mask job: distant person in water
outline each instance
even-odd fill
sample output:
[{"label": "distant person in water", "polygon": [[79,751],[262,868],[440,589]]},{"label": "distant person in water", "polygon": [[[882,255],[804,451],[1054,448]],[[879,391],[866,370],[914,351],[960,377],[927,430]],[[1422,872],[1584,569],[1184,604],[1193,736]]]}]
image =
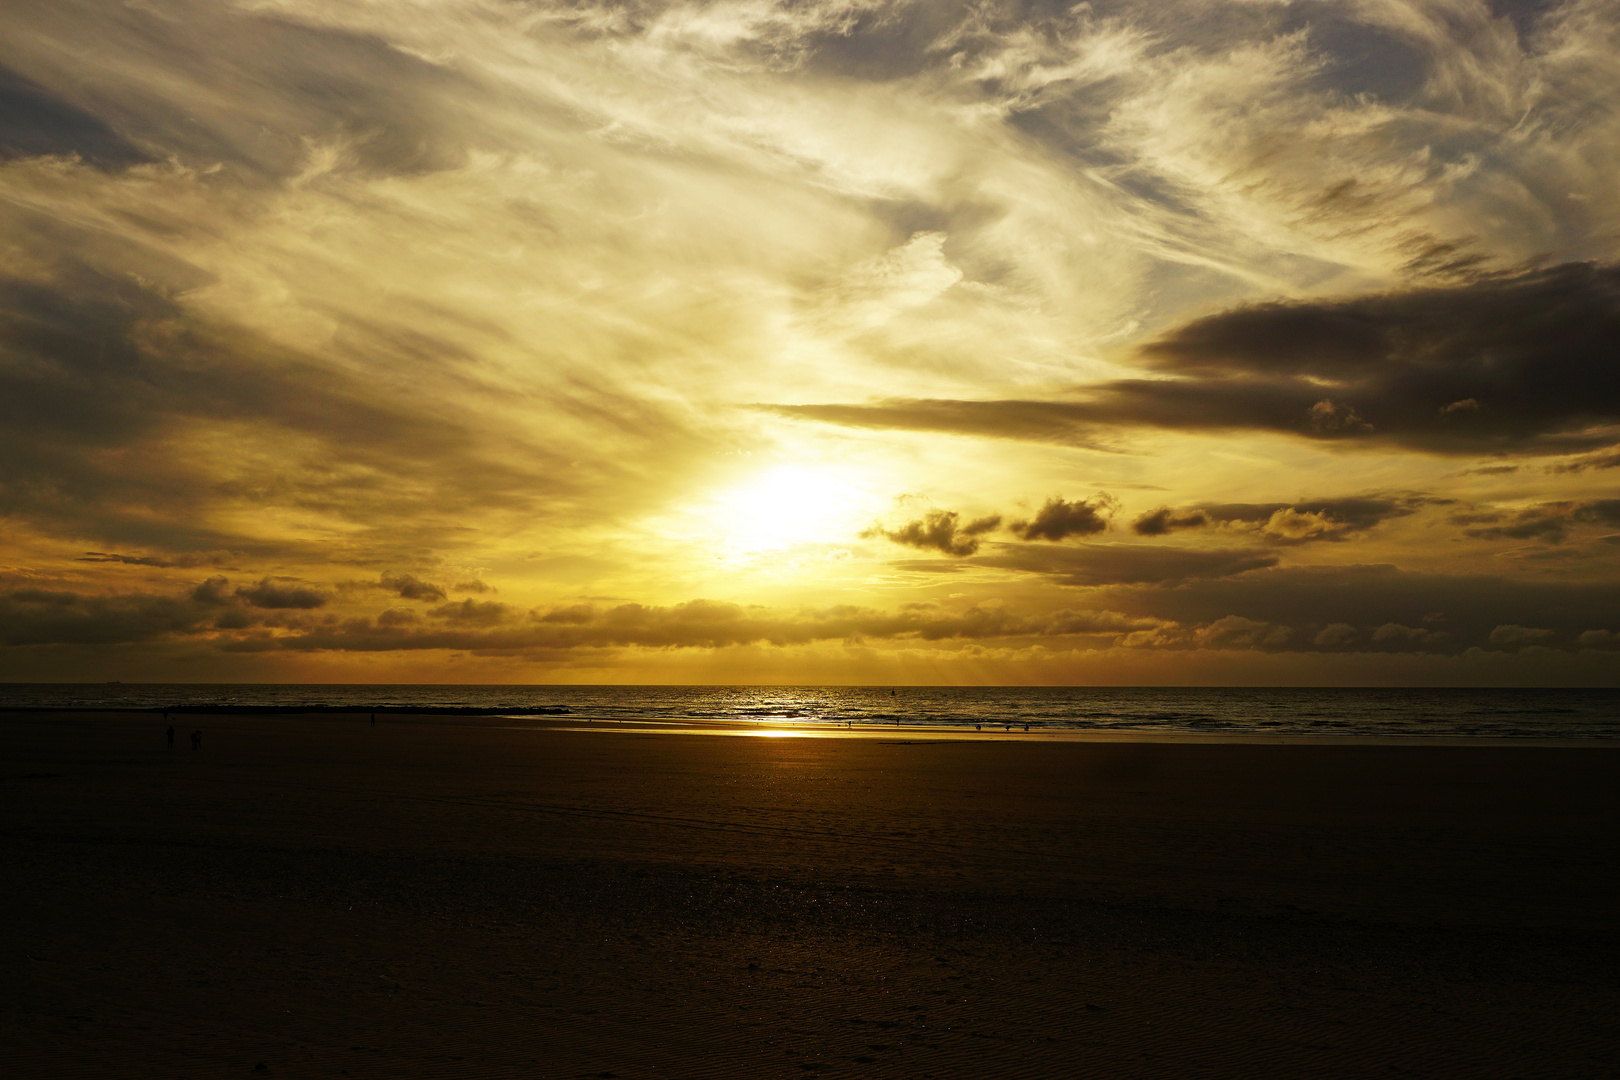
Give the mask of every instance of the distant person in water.
[{"label": "distant person in water", "polygon": [[167,727],[166,734],[166,741],[168,749],[172,750],[175,742],[175,730],[172,724]]},{"label": "distant person in water", "polygon": [[202,734],[200,729],[195,729],[190,736],[191,746],[194,751],[200,750],[202,742]]}]

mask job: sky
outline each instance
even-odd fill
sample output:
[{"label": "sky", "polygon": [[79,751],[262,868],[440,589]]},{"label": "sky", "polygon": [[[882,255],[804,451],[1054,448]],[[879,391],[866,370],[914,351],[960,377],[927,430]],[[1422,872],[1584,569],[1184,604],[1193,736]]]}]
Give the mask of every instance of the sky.
[{"label": "sky", "polygon": [[1123,0],[1119,3],[419,0],[8,0],[0,14],[0,680],[921,684],[1617,685],[1620,662],[1620,2]]}]

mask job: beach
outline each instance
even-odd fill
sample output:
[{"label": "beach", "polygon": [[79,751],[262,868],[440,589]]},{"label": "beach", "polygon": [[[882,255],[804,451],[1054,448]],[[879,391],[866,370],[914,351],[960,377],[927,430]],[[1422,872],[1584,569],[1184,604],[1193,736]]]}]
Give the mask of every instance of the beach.
[{"label": "beach", "polygon": [[177,715],[173,750],[155,713],[16,713],[0,715],[4,866],[0,1040],[15,1077],[837,1077],[1597,1077],[1620,1076],[1620,991],[1613,912],[1620,879],[1620,748],[1586,746],[1149,739],[1017,739],[1006,733],[863,732],[861,738],[797,737],[793,728],[584,726],[564,718]]}]

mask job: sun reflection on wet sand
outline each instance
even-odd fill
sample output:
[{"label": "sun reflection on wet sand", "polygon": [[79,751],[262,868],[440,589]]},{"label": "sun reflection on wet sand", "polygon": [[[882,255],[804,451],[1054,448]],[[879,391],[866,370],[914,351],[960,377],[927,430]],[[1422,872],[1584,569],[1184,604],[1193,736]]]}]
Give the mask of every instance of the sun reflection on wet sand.
[{"label": "sun reflection on wet sand", "polygon": [[503,725],[506,729],[591,734],[683,735],[751,738],[976,743],[1036,742],[1051,743],[1158,743],[1194,745],[1359,746],[1612,747],[1612,741],[1562,738],[1508,740],[1460,736],[1318,735],[1217,734],[1116,729],[1094,730],[1049,728],[1027,731],[1016,730],[972,731],[946,726],[765,726],[751,723],[667,724],[657,721],[606,720],[588,723]]}]

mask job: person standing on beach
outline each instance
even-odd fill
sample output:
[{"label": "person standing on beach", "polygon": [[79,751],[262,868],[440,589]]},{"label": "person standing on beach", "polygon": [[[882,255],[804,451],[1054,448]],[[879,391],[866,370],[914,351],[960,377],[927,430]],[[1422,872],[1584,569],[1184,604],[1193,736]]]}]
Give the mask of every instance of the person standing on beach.
[{"label": "person standing on beach", "polygon": [[200,750],[202,742],[202,734],[199,728],[191,733],[190,739],[193,751]]},{"label": "person standing on beach", "polygon": [[166,733],[166,741],[168,750],[172,750],[175,742],[175,731],[174,727],[171,723],[167,728]]}]

